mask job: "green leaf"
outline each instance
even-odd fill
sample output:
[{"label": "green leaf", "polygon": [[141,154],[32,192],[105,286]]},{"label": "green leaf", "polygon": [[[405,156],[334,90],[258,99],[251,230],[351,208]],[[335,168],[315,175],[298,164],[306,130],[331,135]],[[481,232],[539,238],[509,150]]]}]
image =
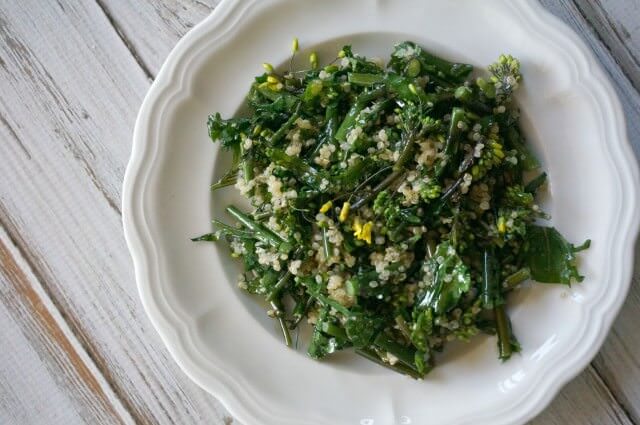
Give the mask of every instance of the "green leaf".
[{"label": "green leaf", "polygon": [[419,304],[423,308],[432,307],[437,314],[442,314],[454,308],[458,303],[462,295],[470,289],[471,279],[469,270],[457,254],[452,244],[447,241],[438,245],[433,256],[428,261],[428,277],[430,277],[431,283]]},{"label": "green leaf", "polygon": [[224,148],[230,148],[239,145],[243,136],[241,135],[249,131],[250,125],[250,120],[243,118],[234,118],[226,120],[222,119],[220,114],[216,113],[215,115],[210,115],[208,119],[208,129],[210,138],[214,141],[220,141]]},{"label": "green leaf", "polygon": [[410,338],[415,347],[424,352],[429,351],[428,338],[433,332],[433,310],[428,309],[420,311],[414,310],[415,321],[412,328]]},{"label": "green leaf", "polygon": [[323,332],[323,328],[327,328],[328,308],[323,308],[320,313],[316,323],[308,349],[308,355],[314,359],[320,359],[336,351],[337,349],[337,343],[335,338],[329,336]]},{"label": "green leaf", "polygon": [[356,348],[363,348],[369,346],[378,331],[380,324],[380,320],[375,318],[369,317],[361,313],[359,313],[350,315],[345,324],[345,329],[348,337]]},{"label": "green leaf", "polygon": [[531,275],[533,280],[543,283],[560,283],[570,285],[572,280],[580,282],[584,279],[579,273],[576,264],[575,252],[580,251],[582,247],[577,248],[570,244],[565,239],[555,228],[532,225],[527,230],[526,262],[531,271]]}]

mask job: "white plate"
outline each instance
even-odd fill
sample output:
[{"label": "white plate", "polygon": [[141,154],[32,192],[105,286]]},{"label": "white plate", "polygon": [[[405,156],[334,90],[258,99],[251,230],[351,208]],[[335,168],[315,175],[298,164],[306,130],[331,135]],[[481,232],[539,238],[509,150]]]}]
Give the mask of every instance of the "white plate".
[{"label": "white plate", "polygon": [[[123,204],[125,233],[135,265],[143,305],[174,358],[193,380],[220,399],[239,420],[246,424],[302,425],[491,424],[522,423],[541,411],[564,384],[586,366],[598,350],[627,292],[632,268],[633,244],[638,226],[638,171],[627,141],[622,109],[607,78],[578,37],[533,1],[517,0],[348,0],[240,0],[235,2],[224,0],[212,14],[181,40],[168,58],[142,105],[135,128],[133,151],[125,179]],[[542,157],[551,182],[546,210],[553,215],[552,223],[577,244],[587,237],[593,240],[592,248],[580,255],[585,281],[572,287],[533,285],[518,292],[510,309],[516,332],[524,352],[502,365],[496,358],[495,339],[478,337],[471,344],[450,346],[426,381],[414,381],[347,354],[335,361],[317,362],[305,357],[303,346],[297,351],[284,348],[275,326],[259,303],[236,288],[237,265],[214,244],[192,244],[188,238],[210,230],[212,215],[222,217],[233,190],[220,191],[212,198],[207,186],[221,171],[225,156],[208,139],[205,125],[208,114],[217,111],[228,117],[241,105],[248,86],[263,61],[286,63],[292,37],[299,36],[302,48],[319,50],[321,59],[333,58],[343,43],[352,43],[357,52],[387,58],[394,43],[408,39],[450,59],[486,66],[504,51],[521,59],[525,81],[517,97],[528,137]]]}]

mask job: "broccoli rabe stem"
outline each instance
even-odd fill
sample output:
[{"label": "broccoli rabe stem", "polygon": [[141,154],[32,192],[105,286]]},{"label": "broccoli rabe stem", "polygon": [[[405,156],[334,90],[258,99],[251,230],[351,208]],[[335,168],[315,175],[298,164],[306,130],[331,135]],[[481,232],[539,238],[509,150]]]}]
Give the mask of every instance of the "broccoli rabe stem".
[{"label": "broccoli rabe stem", "polygon": [[280,294],[282,290],[289,282],[292,276],[289,270],[282,274],[276,283],[273,287],[270,293],[267,295],[266,300],[270,302],[274,301]]},{"label": "broccoli rabe stem", "polygon": [[528,183],[527,184],[524,189],[527,192],[535,194],[536,191],[545,183],[547,179],[547,175],[546,172],[543,172]]},{"label": "broccoli rabe stem", "polygon": [[282,331],[285,343],[287,347],[291,347],[292,343],[291,336],[284,317],[284,309],[280,300],[275,300],[270,302],[270,304],[278,321]]},{"label": "broccoli rabe stem", "polygon": [[238,175],[237,169],[235,172],[229,173],[224,176],[218,181],[210,186],[210,189],[213,191],[226,187],[236,184]]},{"label": "broccoli rabe stem", "polygon": [[289,118],[272,136],[269,141],[271,146],[275,146],[281,140],[282,140],[300,116],[299,112],[301,103],[298,101],[295,111]]},{"label": "broccoli rabe stem", "polygon": [[327,260],[331,257],[333,249],[331,242],[329,240],[328,235],[328,231],[326,227],[322,227],[322,235],[323,245],[324,255]]},{"label": "broccoli rabe stem", "polygon": [[493,253],[486,249],[484,250],[483,257],[483,267],[482,280],[481,297],[484,308],[491,309],[495,307],[500,301],[500,288],[498,282],[498,276],[497,265]]},{"label": "broccoli rabe stem", "polygon": [[287,253],[292,249],[291,244],[283,239],[275,233],[260,223],[252,219],[247,215],[243,213],[234,206],[230,206],[225,209],[244,226],[254,233],[255,238],[278,249],[280,252]]},{"label": "broccoli rabe stem", "polygon": [[376,84],[382,83],[385,78],[384,74],[375,74],[353,73],[348,74],[348,81],[353,85],[366,86],[370,86]]},{"label": "broccoli rabe stem", "polygon": [[288,155],[280,149],[274,148],[268,148],[265,153],[270,160],[275,164],[284,167],[307,184],[316,188],[319,186],[321,178],[319,172],[313,167],[302,159],[294,156]]},{"label": "broccoli rabe stem", "polygon": [[503,305],[499,305],[494,308],[494,312],[496,325],[496,330],[498,338],[498,344],[499,358],[504,361],[509,359],[513,352],[513,345],[509,320]]},{"label": "broccoli rabe stem", "polygon": [[415,368],[415,350],[401,345],[393,339],[389,337],[384,333],[380,333],[374,340],[374,345],[398,358],[402,363],[411,368]]},{"label": "broccoli rabe stem", "polygon": [[415,379],[421,379],[425,376],[416,370],[401,363],[396,363],[395,365],[391,365],[380,358],[374,350],[367,348],[357,349],[354,351],[359,355],[379,365],[394,371],[411,377]]},{"label": "broccoli rabe stem", "polygon": [[505,290],[513,289],[518,285],[531,277],[531,273],[529,268],[526,267],[519,270],[505,278],[502,285]]},{"label": "broccoli rabe stem", "polygon": [[365,108],[367,104],[376,99],[383,96],[386,92],[386,87],[381,87],[373,90],[364,92],[360,94],[342,122],[335,135],[335,139],[339,141],[345,141],[348,133],[355,125],[358,114]]},{"label": "broccoli rabe stem", "polygon": [[355,210],[363,206],[380,192],[390,186],[404,174],[404,171],[400,170],[401,171],[394,171],[390,174],[383,180],[377,185],[363,196],[356,201],[351,205],[351,210]]},{"label": "broccoli rabe stem", "polygon": [[454,163],[456,157],[459,149],[459,140],[461,136],[465,117],[465,111],[461,108],[455,107],[452,111],[450,121],[450,125],[444,149],[444,159],[436,168],[436,177],[441,177],[447,169],[450,169],[452,163]]},{"label": "broccoli rabe stem", "polygon": [[336,132],[338,128],[338,103],[333,103],[328,105],[325,113],[325,121],[326,123],[320,140],[315,147],[307,156],[307,160],[313,158],[319,151],[321,147],[328,143],[332,142],[335,136]]}]

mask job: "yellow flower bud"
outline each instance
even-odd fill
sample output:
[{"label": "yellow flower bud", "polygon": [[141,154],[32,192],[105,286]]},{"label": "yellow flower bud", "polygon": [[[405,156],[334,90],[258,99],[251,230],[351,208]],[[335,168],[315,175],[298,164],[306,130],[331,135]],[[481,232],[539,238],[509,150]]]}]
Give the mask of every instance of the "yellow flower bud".
[{"label": "yellow flower bud", "polygon": [[324,214],[330,210],[332,206],[332,201],[329,201],[322,205],[319,211],[319,212]]},{"label": "yellow flower bud", "polygon": [[348,202],[344,202],[339,217],[339,221],[342,222],[346,221],[346,220],[348,217],[350,209],[350,203]]}]

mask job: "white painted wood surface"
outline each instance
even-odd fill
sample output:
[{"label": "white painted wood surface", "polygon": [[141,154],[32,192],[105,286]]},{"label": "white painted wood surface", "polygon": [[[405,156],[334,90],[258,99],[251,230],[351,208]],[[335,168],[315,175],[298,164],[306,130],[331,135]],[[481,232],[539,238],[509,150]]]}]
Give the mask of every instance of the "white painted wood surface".
[{"label": "white painted wood surface", "polygon": [[[234,422],[223,406],[187,379],[172,361],[144,314],[137,295],[132,267],[122,236],[120,210],[121,183],[129,152],[131,134],[137,110],[152,79],[176,41],[214,8],[218,0],[101,0],[42,2],[37,0],[17,1],[0,1],[0,227],[0,377],[0,424],[161,423],[229,425]],[[603,349],[588,369],[568,385],[545,412],[532,422],[536,424],[640,424],[640,336],[636,324],[640,318],[640,275],[636,269],[632,291]],[[593,50],[616,85],[627,114],[629,136],[640,155],[640,9],[638,0],[541,0],[550,11],[573,27]]]}]

